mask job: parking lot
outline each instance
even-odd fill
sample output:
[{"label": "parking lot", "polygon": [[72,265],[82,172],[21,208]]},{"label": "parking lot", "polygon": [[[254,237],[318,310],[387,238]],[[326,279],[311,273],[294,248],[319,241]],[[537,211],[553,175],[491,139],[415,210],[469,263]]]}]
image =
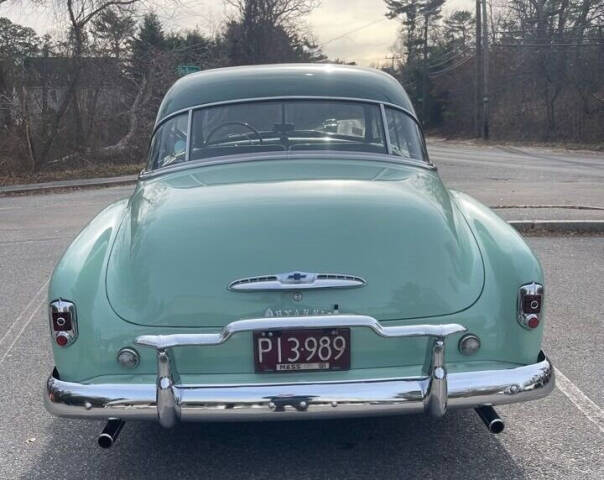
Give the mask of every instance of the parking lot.
[{"label": "parking lot", "polygon": [[[604,236],[560,236],[528,237],[529,243],[542,262],[546,275],[547,322],[543,347],[558,370],[557,389],[545,400],[497,408],[507,425],[504,434],[491,436],[473,411],[450,411],[441,421],[422,416],[281,423],[210,424],[183,424],[169,431],[150,423],[127,423],[114,449],[100,450],[95,439],[103,427],[101,423],[52,418],[42,407],[42,385],[52,368],[45,306],[47,281],[55,263],[76,233],[106,204],[130,194],[132,186],[41,195],[0,198],[0,381],[2,385],[0,435],[0,478],[345,478],[604,478],[604,303]],[[486,149],[472,146],[452,147],[439,143],[432,145],[431,152],[447,185],[474,195],[489,205],[587,204],[604,206],[604,159],[598,155]]]}]

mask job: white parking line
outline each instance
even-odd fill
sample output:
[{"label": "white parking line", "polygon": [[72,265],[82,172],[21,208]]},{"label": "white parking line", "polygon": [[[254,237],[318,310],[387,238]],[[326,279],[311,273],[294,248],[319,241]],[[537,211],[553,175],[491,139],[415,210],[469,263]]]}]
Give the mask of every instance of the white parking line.
[{"label": "white parking line", "polygon": [[592,422],[604,433],[604,411],[589,398],[558,369],[554,367],[556,378],[556,385],[561,392]]},{"label": "white parking line", "polygon": [[15,337],[13,341],[0,359],[0,363],[2,363],[25,330],[32,320],[36,314],[38,312],[45,302],[41,302],[32,312],[27,321],[23,325]]},{"label": "white parking line", "polygon": [[0,340],[0,345],[6,339],[11,332],[14,326],[19,324],[19,322],[29,309],[32,305],[37,300],[41,293],[43,293],[49,282],[48,278],[41,286],[24,309],[20,314],[13,322],[5,333]]}]

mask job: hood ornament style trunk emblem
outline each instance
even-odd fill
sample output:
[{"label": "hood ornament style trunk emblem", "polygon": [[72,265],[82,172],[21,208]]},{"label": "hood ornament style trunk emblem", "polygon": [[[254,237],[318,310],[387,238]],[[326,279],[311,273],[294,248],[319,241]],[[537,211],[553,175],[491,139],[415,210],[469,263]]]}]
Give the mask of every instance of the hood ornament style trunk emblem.
[{"label": "hood ornament style trunk emblem", "polygon": [[244,278],[233,281],[229,284],[228,289],[232,291],[272,291],[276,290],[283,291],[330,288],[356,288],[365,286],[367,282],[362,277],[346,274],[308,273],[309,272],[293,271],[285,273]]}]

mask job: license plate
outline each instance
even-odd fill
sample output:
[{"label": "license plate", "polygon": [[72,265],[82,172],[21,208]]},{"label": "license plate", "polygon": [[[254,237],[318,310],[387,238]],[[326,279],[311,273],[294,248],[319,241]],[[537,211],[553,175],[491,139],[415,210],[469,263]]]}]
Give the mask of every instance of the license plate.
[{"label": "license plate", "polygon": [[350,328],[323,328],[318,329],[283,330],[275,331],[259,331],[253,333],[255,372],[283,372],[308,371],[350,370]]}]

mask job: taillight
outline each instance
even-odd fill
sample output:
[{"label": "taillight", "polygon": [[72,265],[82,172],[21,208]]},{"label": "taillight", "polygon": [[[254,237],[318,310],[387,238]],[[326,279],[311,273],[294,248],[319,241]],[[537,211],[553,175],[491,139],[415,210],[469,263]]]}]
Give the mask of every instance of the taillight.
[{"label": "taillight", "polygon": [[65,347],[73,343],[77,337],[77,318],[75,305],[71,302],[60,299],[50,302],[50,324],[51,332],[56,344],[61,347]]},{"label": "taillight", "polygon": [[518,317],[517,315],[518,321],[524,328],[530,329],[534,329],[538,327],[541,321],[543,304],[543,285],[533,282],[533,283],[524,285],[520,287],[518,297]]}]

